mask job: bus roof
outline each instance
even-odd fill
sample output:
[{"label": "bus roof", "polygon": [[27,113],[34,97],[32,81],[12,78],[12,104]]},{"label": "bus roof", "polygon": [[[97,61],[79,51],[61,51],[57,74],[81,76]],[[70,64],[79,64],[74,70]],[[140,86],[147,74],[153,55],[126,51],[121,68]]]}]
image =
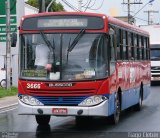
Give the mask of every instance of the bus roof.
[{"label": "bus roof", "polygon": [[28,15],[22,17],[23,19],[28,18],[40,16],[44,16],[59,15],[79,15],[90,16],[94,16],[103,17],[107,18],[108,22],[115,25],[115,26],[119,26],[120,27],[125,28],[134,32],[141,33],[145,34],[145,35],[149,36],[149,33],[146,31],[142,29],[141,28],[134,25],[129,24],[125,22],[110,16],[108,16],[104,14],[95,13],[85,12],[43,12],[45,13],[40,13],[36,14]]},{"label": "bus roof", "polygon": [[108,21],[112,24],[125,28],[126,28],[135,32],[142,33],[149,36],[149,33],[146,31],[137,26],[129,24],[125,22],[118,19],[114,18],[110,16],[108,16]]}]

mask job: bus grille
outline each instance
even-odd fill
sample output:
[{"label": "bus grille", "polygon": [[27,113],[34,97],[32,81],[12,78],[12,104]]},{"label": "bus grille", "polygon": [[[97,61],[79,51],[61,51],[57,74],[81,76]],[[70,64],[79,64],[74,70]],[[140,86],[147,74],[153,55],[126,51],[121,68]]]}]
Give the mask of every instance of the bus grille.
[{"label": "bus grille", "polygon": [[40,90],[28,90],[28,94],[34,96],[55,96],[53,97],[58,96],[56,97],[61,96],[74,96],[72,95],[77,96],[89,96],[94,95],[96,94],[96,90],[94,89],[85,89],[80,90],[46,90],[48,91]]},{"label": "bus grille", "polygon": [[88,97],[84,96],[80,96],[76,97],[70,96],[72,97],[68,96],[70,97],[46,97],[36,96],[35,98],[37,99],[42,103],[47,106],[54,106],[52,105],[59,106],[66,106],[64,105],[71,106],[76,106],[80,103],[85,99]]}]

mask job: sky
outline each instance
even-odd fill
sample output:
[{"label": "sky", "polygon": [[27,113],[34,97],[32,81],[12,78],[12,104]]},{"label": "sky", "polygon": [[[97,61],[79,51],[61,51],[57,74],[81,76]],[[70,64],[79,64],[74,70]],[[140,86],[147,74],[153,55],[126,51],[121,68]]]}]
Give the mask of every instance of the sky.
[{"label": "sky", "polygon": [[[103,13],[107,15],[114,16],[127,16],[128,14],[127,7],[128,9],[127,5],[123,5],[122,3],[124,2],[125,3],[129,1],[127,0],[91,0],[91,3],[90,0],[82,0],[82,5],[88,5],[87,2],[90,3],[89,7],[93,5],[92,9],[96,9],[100,7],[102,3],[102,7],[100,9],[96,10],[90,10],[83,7],[82,10],[82,11],[86,10],[86,12],[90,12]],[[135,15],[135,13],[137,13],[135,17],[136,17],[136,25],[147,25],[148,23],[148,14],[144,12],[150,10],[159,11],[159,13],[151,13],[151,17],[154,23],[160,23],[160,0],[154,0],[152,3],[152,5],[148,4],[147,3],[151,0],[130,0],[131,3],[137,2],[141,2],[143,4],[137,4],[131,5],[131,15]],[[61,2],[61,3],[64,7],[66,11],[74,11],[74,10],[68,7],[63,1],[64,0],[56,0],[57,2]],[[73,5],[74,5],[74,7],[78,8],[78,1],[80,0],[65,0],[68,2]],[[139,9],[143,8],[142,9],[142,10]]]}]

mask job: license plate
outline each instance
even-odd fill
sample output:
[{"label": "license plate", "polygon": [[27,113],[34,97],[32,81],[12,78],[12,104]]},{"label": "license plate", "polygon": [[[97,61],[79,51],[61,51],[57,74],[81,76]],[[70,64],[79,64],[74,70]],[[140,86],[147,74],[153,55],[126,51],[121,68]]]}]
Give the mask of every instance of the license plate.
[{"label": "license plate", "polygon": [[68,113],[67,108],[53,108],[52,111],[53,115],[54,114],[64,115]]}]

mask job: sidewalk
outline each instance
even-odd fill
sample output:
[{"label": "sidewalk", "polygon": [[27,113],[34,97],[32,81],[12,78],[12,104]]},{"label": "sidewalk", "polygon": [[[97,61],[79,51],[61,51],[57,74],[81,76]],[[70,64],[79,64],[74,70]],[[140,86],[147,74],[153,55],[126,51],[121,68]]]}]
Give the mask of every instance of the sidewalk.
[{"label": "sidewalk", "polygon": [[0,109],[4,108],[18,104],[18,99],[17,94],[16,96],[12,96],[1,98],[0,99]]}]

